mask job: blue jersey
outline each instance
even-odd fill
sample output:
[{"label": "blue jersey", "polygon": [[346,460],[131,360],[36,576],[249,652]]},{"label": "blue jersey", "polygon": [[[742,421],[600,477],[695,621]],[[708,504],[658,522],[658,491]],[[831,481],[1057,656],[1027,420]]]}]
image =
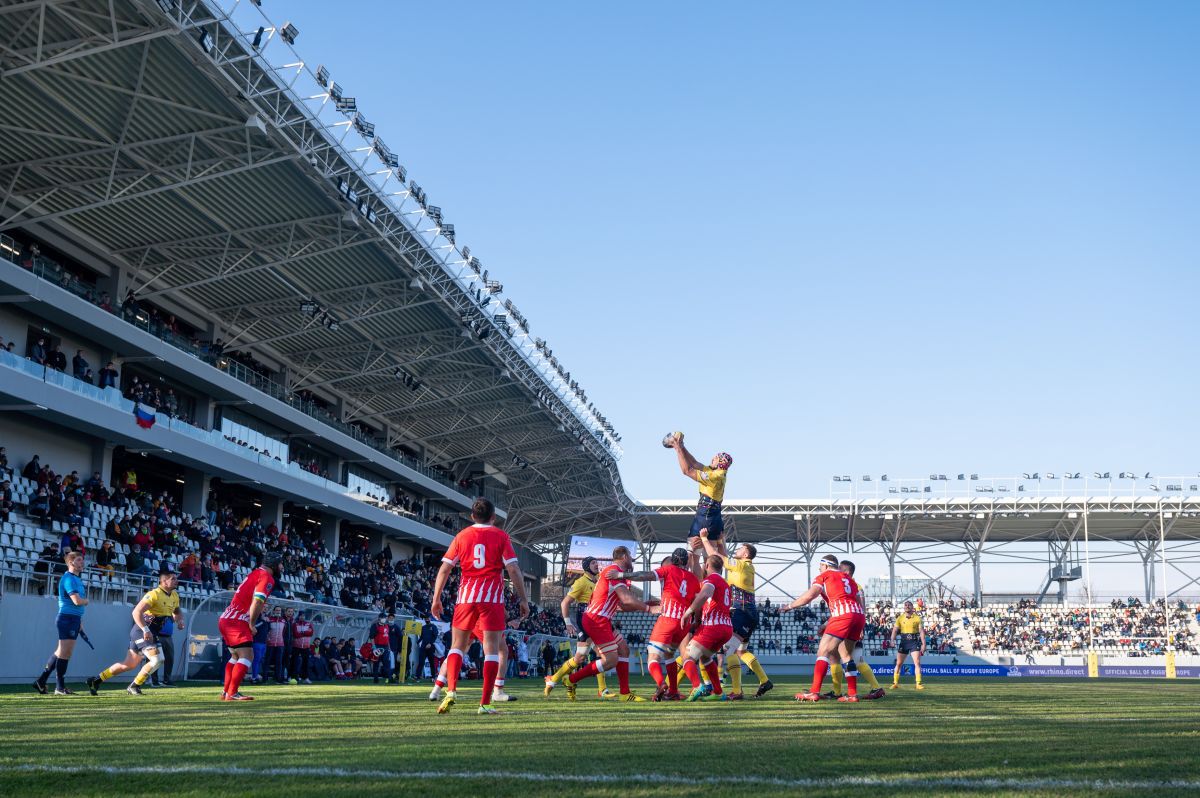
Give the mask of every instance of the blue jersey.
[{"label": "blue jersey", "polygon": [[85,606],[78,606],[71,602],[70,594],[76,593],[81,599],[86,597],[84,582],[80,577],[68,571],[60,580],[58,590],[59,614],[64,615],[84,616]]}]

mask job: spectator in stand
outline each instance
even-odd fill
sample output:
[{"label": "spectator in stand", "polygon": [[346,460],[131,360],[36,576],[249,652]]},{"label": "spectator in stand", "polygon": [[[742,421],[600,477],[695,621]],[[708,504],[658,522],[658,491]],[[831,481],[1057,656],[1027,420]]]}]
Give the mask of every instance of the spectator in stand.
[{"label": "spectator in stand", "polygon": [[195,583],[200,583],[200,569],[198,557],[194,552],[188,552],[180,564],[179,569],[179,575],[180,581]]},{"label": "spectator in stand", "polygon": [[82,350],[77,350],[76,354],[72,359],[72,364],[73,376],[77,379],[83,380],[85,374],[90,371],[90,365],[84,356]]},{"label": "spectator in stand", "polygon": [[149,576],[151,571],[142,552],[142,547],[136,543],[130,545],[130,551],[126,558],[126,571],[130,574],[144,576]]},{"label": "spectator in stand", "polygon": [[115,571],[116,553],[112,541],[105,540],[96,555],[94,564],[96,568],[111,581]]},{"label": "spectator in stand", "polygon": [[36,342],[30,348],[28,358],[37,364],[47,366],[47,355],[46,342],[44,338],[40,337],[36,339]]},{"label": "spectator in stand", "polygon": [[21,474],[26,480],[36,481],[42,469],[39,455],[35,454],[26,464],[23,468]]},{"label": "spectator in stand", "polygon": [[40,575],[38,582],[38,595],[44,595],[49,583],[50,575],[59,571],[60,556],[58,544],[51,543],[43,548],[38,561],[34,564],[34,573]]},{"label": "spectator in stand", "polygon": [[42,519],[48,519],[51,513],[50,502],[50,498],[46,489],[42,486],[30,501],[27,508],[29,515]]},{"label": "spectator in stand", "polygon": [[119,374],[113,361],[109,361],[99,374],[99,387],[102,389],[109,387],[117,387],[119,379]]},{"label": "spectator in stand", "polygon": [[86,554],[85,545],[79,529],[78,524],[72,524],[69,528],[63,535],[60,542],[60,550],[64,553],[68,551],[77,551],[82,554]]},{"label": "spectator in stand", "polygon": [[264,607],[264,611],[259,617],[254,629],[254,635],[252,644],[253,656],[250,681],[257,684],[263,682],[265,678],[267,644],[270,632],[270,623],[268,615],[269,608]]},{"label": "spectator in stand", "polygon": [[310,671],[310,660],[315,630],[313,625],[307,618],[305,612],[301,611],[291,625],[292,638],[291,657],[292,662],[291,671],[297,684],[311,684]]},{"label": "spectator in stand", "polygon": [[55,344],[47,355],[47,362],[50,367],[60,372],[65,372],[67,365],[67,359],[65,353],[62,352],[60,346]]},{"label": "spectator in stand", "polygon": [[0,522],[8,523],[10,519],[10,513],[14,510],[15,505],[9,480],[5,479],[0,483]]},{"label": "spectator in stand", "polygon": [[0,473],[6,473],[11,475],[11,470],[9,467],[8,459],[6,451],[6,447],[0,446]]},{"label": "spectator in stand", "polygon": [[276,606],[268,620],[268,627],[266,660],[267,666],[273,669],[276,683],[281,684],[286,682],[284,663],[285,642],[284,638],[287,625],[280,607]]}]

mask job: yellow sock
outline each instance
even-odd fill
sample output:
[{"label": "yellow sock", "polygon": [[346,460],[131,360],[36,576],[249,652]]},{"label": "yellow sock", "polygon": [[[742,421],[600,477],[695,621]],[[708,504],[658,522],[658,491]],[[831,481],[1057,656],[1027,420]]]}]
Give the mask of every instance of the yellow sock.
[{"label": "yellow sock", "polygon": [[99,675],[98,678],[102,681],[106,681],[113,676],[112,667],[104,669]]},{"label": "yellow sock", "polygon": [[728,657],[725,662],[727,671],[729,673],[731,681],[731,693],[742,693],[742,671],[740,661],[735,661]]},{"label": "yellow sock", "polygon": [[740,654],[740,661],[748,666],[758,679],[760,684],[765,683],[768,679],[767,675],[756,657],[753,653],[747,651]]},{"label": "yellow sock", "polygon": [[922,682],[921,672],[919,666],[915,670],[915,683],[919,686]]},{"label": "yellow sock", "polygon": [[598,672],[596,677],[598,684],[598,689],[603,692],[606,688],[606,683],[605,676],[603,672]]},{"label": "yellow sock", "polygon": [[876,690],[880,689],[880,685],[877,680],[870,666],[864,661],[859,662],[857,666],[860,674],[865,674],[866,677],[872,689]]},{"label": "yellow sock", "polygon": [[703,664],[700,664],[700,671],[702,678],[703,683],[706,685],[711,685],[711,681],[709,677],[706,669]]},{"label": "yellow sock", "polygon": [[145,673],[144,670],[138,673],[133,680],[135,684],[139,685],[143,685],[149,678],[149,674]]},{"label": "yellow sock", "polygon": [[832,688],[834,693],[840,696],[843,692],[842,686],[844,679],[844,673],[841,665],[835,662],[831,664],[831,668]]},{"label": "yellow sock", "polygon": [[551,677],[552,681],[557,683],[564,677],[573,671],[575,663],[574,659],[568,659]]}]

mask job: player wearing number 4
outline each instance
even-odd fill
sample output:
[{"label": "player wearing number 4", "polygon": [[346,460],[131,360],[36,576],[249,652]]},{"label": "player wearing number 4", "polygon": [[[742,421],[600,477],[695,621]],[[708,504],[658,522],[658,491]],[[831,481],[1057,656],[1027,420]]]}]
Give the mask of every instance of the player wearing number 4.
[{"label": "player wearing number 4", "polygon": [[482,715],[500,714],[492,705],[492,696],[500,664],[499,648],[503,643],[503,632],[506,627],[503,572],[507,571],[519,603],[519,620],[524,620],[530,614],[522,575],[509,535],[495,526],[495,508],[490,500],[480,497],[472,504],[471,517],[474,523],[457,534],[443,560],[435,581],[431,610],[432,618],[439,619],[443,614],[442,593],[453,569],[458,565],[462,572],[452,623],[452,648],[446,660],[447,691],[437,711],[444,715],[455,705],[457,685],[465,652],[473,630],[478,624],[483,634],[484,657],[482,694],[478,712]]},{"label": "player wearing number 4", "polygon": [[857,702],[857,670],[853,655],[855,642],[861,639],[865,624],[865,616],[856,584],[850,576],[841,572],[839,560],[834,555],[826,555],[820,560],[819,573],[807,591],[781,610],[785,612],[806,605],[821,596],[830,607],[831,615],[820,641],[811,690],[794,696],[798,701],[820,701],[820,687],[829,668],[831,656],[839,656],[845,673],[847,694],[837,700],[841,702]]},{"label": "player wearing number 4", "polygon": [[697,555],[683,548],[677,548],[656,571],[661,587],[661,612],[651,632],[647,646],[648,669],[657,686],[653,701],[679,700],[678,685],[678,666],[675,661],[675,654],[688,631],[681,620],[692,599],[700,593],[699,565]]}]

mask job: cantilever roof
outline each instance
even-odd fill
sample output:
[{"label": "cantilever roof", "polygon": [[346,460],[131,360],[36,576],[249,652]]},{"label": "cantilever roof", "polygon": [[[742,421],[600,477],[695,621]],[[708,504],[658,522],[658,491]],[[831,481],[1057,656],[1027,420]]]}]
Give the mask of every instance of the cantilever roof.
[{"label": "cantilever roof", "polygon": [[[296,62],[289,73],[275,64],[298,61],[269,25],[268,43],[258,52],[220,8],[262,13],[247,3],[173,4],[169,14],[149,0],[75,0],[69,3],[25,3],[0,9],[0,104],[7,110],[0,124],[0,229],[52,230],[108,262],[129,269],[140,298],[171,304],[216,322],[224,338],[283,368],[291,387],[330,392],[344,402],[348,419],[385,424],[391,440],[423,446],[435,463],[487,461],[505,470],[510,486],[509,525],[519,539],[535,544],[548,532],[629,524],[629,509],[615,464],[620,449],[532,352],[534,342],[495,313],[496,301],[481,308],[481,280],[446,255],[456,252],[437,218],[410,196],[402,176],[379,177],[379,152],[344,119],[333,128],[329,93],[311,98],[302,81],[315,82],[310,69]],[[338,321],[336,330],[300,310],[301,301],[314,301]],[[395,370],[403,367],[421,386],[415,391],[403,386]],[[467,324],[490,331],[485,340],[467,330]],[[513,454],[530,465],[509,471]]]}]

